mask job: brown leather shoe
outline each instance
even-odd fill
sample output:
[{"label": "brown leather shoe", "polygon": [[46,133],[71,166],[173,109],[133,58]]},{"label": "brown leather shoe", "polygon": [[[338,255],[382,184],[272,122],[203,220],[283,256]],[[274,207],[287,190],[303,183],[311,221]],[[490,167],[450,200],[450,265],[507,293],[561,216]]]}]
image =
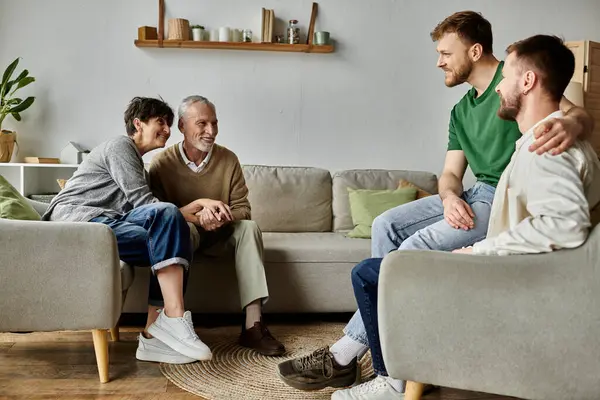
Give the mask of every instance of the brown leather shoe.
[{"label": "brown leather shoe", "polygon": [[240,336],[239,343],[241,346],[253,349],[263,355],[270,356],[279,356],[285,354],[285,348],[282,343],[281,343],[273,337],[264,323],[261,320],[254,323],[252,328],[243,330]]}]

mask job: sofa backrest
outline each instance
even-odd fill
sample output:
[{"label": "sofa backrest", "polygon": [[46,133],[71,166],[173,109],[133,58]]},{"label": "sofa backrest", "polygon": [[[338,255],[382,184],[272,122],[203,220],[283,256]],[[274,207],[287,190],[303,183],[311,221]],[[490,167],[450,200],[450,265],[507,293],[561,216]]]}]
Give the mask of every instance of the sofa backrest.
[{"label": "sofa backrest", "polygon": [[350,230],[354,228],[351,215],[347,188],[360,189],[397,189],[400,179],[404,179],[433,194],[437,193],[437,179],[436,175],[429,172],[397,170],[382,170],[366,169],[364,170],[349,170],[336,172],[333,176],[333,201],[332,205],[333,213],[333,230],[337,232]]},{"label": "sofa backrest", "polygon": [[49,203],[45,203],[29,199],[27,199],[30,205],[42,216],[46,211],[48,209]]},{"label": "sofa backrest", "polygon": [[264,232],[327,232],[332,230],[332,201],[331,176],[329,171],[323,169],[307,167],[294,167],[243,165],[243,171],[249,191],[249,196],[252,212],[252,218]]}]

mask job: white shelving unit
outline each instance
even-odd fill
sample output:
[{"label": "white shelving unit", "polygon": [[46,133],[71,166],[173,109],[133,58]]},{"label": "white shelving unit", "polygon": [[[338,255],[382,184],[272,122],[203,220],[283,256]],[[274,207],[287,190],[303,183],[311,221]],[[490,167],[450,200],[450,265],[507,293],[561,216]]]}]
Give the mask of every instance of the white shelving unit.
[{"label": "white shelving unit", "polygon": [[66,164],[40,164],[18,163],[0,163],[0,174],[20,192],[23,196],[27,197],[33,194],[45,194],[58,193],[60,189],[56,179],[69,179],[80,165]]}]

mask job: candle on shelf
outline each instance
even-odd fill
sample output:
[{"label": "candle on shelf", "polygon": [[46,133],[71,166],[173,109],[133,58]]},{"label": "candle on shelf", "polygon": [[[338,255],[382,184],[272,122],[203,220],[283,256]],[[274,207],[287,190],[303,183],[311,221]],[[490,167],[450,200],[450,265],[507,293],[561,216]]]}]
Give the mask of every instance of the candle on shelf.
[{"label": "candle on shelf", "polygon": [[222,27],[220,28],[219,29],[219,41],[222,42],[229,42],[230,40],[230,38],[231,32],[229,27]]},{"label": "candle on shelf", "polygon": [[242,42],[242,32],[238,29],[233,29],[232,32],[232,42]]}]

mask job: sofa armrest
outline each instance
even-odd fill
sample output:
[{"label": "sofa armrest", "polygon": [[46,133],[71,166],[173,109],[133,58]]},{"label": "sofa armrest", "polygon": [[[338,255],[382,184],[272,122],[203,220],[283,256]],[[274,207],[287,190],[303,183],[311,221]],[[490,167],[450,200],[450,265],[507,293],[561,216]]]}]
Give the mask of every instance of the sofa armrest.
[{"label": "sofa armrest", "polygon": [[419,251],[392,252],[383,260],[380,280],[378,308],[382,348],[388,372],[394,377],[456,388],[502,394],[531,399],[595,399],[600,391],[600,381],[597,376],[600,365],[600,236],[600,227],[596,227],[584,245],[576,249],[538,255],[514,256],[481,256]]},{"label": "sofa armrest", "polygon": [[0,331],[47,331],[100,329],[113,327],[119,318],[121,309],[121,288],[120,267],[116,240],[111,230],[102,224],[86,223],[0,220],[0,296],[2,303],[0,307]]}]

